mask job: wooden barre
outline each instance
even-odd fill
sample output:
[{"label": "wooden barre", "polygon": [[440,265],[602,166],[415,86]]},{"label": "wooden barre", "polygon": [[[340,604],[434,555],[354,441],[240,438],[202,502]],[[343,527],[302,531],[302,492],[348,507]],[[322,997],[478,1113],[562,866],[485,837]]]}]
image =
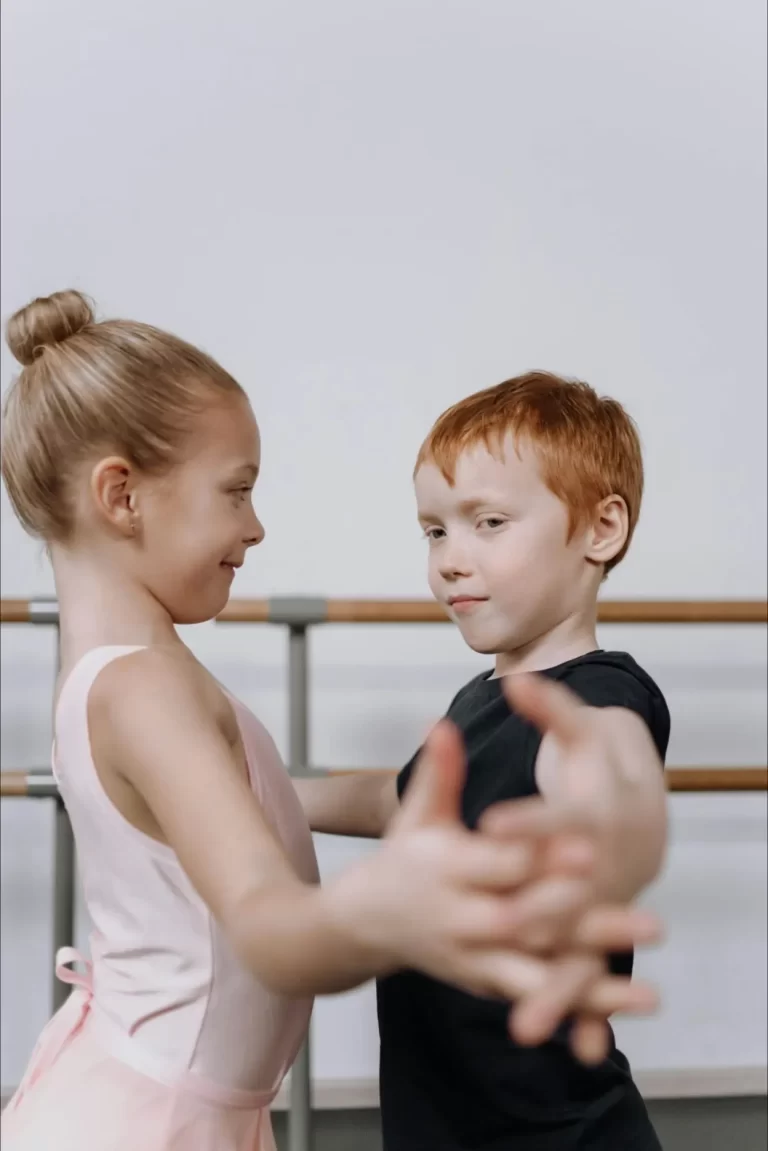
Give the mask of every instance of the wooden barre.
[{"label": "wooden barre", "polygon": [[28,796],[28,777],[27,773],[18,771],[3,771],[0,775],[0,797],[5,798],[24,798]]},{"label": "wooden barre", "polygon": [[[629,624],[768,624],[768,600],[671,600],[604,600],[599,605],[599,619],[601,623]],[[448,618],[440,605],[431,600],[320,599],[315,602],[323,608],[316,621],[341,624],[410,624],[446,623]],[[219,623],[275,623],[275,609],[281,599],[231,599],[218,618]],[[44,605],[39,601],[20,599],[1,599],[0,604],[0,623],[15,624],[41,622],[51,622],[44,612],[55,611],[55,604]],[[295,622],[301,627],[302,619],[297,615]],[[289,602],[289,597],[283,597],[283,602]]]},{"label": "wooden barre", "polygon": [[669,792],[712,792],[763,791],[768,790],[768,767],[742,767],[736,768],[708,767],[698,767],[676,768],[672,767],[665,772]]},{"label": "wooden barre", "polygon": [[0,622],[5,623],[26,623],[30,622],[30,605],[29,601],[20,599],[2,599],[0,602]]},{"label": "wooden barre", "polygon": [[[668,791],[689,793],[696,792],[756,792],[768,790],[768,767],[670,767],[665,769],[665,777]],[[361,769],[330,769],[326,774],[333,776],[352,774]],[[379,774],[392,774],[396,769],[375,768],[369,769]]]},{"label": "wooden barre", "polygon": [[[768,602],[747,600],[725,601],[657,601],[653,600],[617,601],[605,600],[598,605],[600,623],[688,624],[755,624],[768,623]],[[330,599],[326,601],[325,622],[340,624],[446,623],[449,619],[442,607],[432,600],[356,600]],[[217,619],[221,623],[268,623],[272,617],[272,607],[269,599],[232,599]]]},{"label": "wooden barre", "polygon": [[[768,790],[768,767],[671,767],[665,772],[669,792],[758,792]],[[48,798],[55,794],[56,790],[52,775],[45,773],[30,773],[22,771],[2,771],[0,775],[0,798]],[[326,774],[333,776],[352,774],[354,769],[331,769]],[[389,772],[395,769],[360,769],[378,772]]]},{"label": "wooden barre", "polygon": [[0,798],[56,798],[58,794],[58,788],[51,772],[1,771],[0,776]]}]

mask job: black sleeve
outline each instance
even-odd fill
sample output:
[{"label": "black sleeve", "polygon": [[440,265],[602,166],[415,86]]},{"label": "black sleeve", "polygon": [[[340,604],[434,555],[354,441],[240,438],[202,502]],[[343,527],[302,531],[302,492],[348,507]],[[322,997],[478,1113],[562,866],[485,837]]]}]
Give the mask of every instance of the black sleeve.
[{"label": "black sleeve", "polygon": [[[649,679],[648,686],[629,671],[609,664],[585,662],[569,668],[564,674],[555,677],[572,691],[589,707],[626,708],[639,716],[648,727],[663,763],[669,736],[669,718],[665,701]],[[526,737],[521,741],[524,751],[520,765],[525,777],[530,794],[538,794],[538,784],[536,778],[536,764],[543,737],[539,730],[525,723]]]},{"label": "black sleeve", "polygon": [[614,707],[625,708],[637,714],[645,723],[653,739],[662,762],[666,755],[670,732],[669,712],[664,698],[652,680],[645,681],[624,668],[598,663],[586,663],[572,668],[562,681],[588,705],[594,707]]}]

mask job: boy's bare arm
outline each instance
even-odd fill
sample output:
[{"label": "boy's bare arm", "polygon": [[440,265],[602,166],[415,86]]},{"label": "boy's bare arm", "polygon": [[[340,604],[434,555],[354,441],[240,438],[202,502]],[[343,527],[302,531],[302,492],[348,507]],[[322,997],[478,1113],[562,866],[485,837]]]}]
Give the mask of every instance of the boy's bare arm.
[{"label": "boy's bare arm", "polygon": [[397,772],[367,769],[329,776],[295,779],[294,783],[311,829],[316,832],[364,838],[380,838],[385,832],[389,823],[399,806],[396,787]]}]

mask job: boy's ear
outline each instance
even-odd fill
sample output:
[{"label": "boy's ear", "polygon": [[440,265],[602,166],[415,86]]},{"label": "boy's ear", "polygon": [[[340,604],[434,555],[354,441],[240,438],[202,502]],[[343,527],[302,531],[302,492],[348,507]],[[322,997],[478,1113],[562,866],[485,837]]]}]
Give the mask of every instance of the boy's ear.
[{"label": "boy's ear", "polygon": [[615,558],[621,551],[627,541],[629,528],[628,508],[624,499],[620,496],[612,494],[600,502],[596,507],[589,535],[586,556],[592,563],[605,565]]}]

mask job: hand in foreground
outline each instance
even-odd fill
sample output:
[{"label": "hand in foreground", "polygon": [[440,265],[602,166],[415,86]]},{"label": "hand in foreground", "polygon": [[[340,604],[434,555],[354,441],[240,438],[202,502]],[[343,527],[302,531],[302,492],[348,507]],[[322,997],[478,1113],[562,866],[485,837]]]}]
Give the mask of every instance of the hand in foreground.
[{"label": "hand in foreground", "polygon": [[[559,892],[558,915],[566,918],[581,912],[584,882],[594,859],[588,839],[565,835],[562,825],[556,841],[549,826],[540,831],[533,827],[519,837],[493,836],[467,830],[460,818],[465,759],[461,737],[451,723],[443,722],[434,729],[416,768],[404,802],[378,852],[342,874],[326,888],[336,922],[357,948],[367,951],[376,969],[384,974],[402,967],[414,968],[473,993],[509,1001],[523,999],[521,1009],[550,1034],[573,1006],[603,1017],[616,1011],[645,1012],[655,1004],[649,989],[592,969],[583,989],[576,989],[552,959],[535,954],[521,942],[529,917],[517,915],[517,901],[528,899],[528,885],[541,868],[542,855],[572,886]],[[582,925],[583,942],[594,954],[655,939],[657,922],[644,911],[621,909]]]},{"label": "hand in foreground", "polygon": [[[534,840],[549,843],[549,857],[541,856],[536,878],[519,894],[509,915],[517,927],[519,944],[530,952],[551,957],[547,984],[517,1005],[511,1014],[512,1032],[520,1042],[538,1043],[551,1032],[552,1024],[583,1002],[590,989],[605,977],[605,952],[629,949],[633,941],[605,946],[605,941],[624,920],[627,900],[607,905],[596,881],[610,868],[617,830],[611,827],[611,812],[616,810],[616,790],[629,785],[646,769],[662,774],[656,752],[642,726],[628,739],[625,730],[617,733],[614,719],[608,712],[586,707],[569,689],[538,676],[511,676],[505,682],[505,692],[515,711],[535,723],[557,748],[560,778],[557,804],[539,798],[498,804],[486,812],[479,827],[489,836],[516,843]],[[597,1062],[607,1054],[609,1034],[603,1013],[579,1013],[570,1039],[575,1052],[584,1062]],[[595,853],[592,875],[567,875],[552,853],[553,845],[579,832],[591,842]]]}]

